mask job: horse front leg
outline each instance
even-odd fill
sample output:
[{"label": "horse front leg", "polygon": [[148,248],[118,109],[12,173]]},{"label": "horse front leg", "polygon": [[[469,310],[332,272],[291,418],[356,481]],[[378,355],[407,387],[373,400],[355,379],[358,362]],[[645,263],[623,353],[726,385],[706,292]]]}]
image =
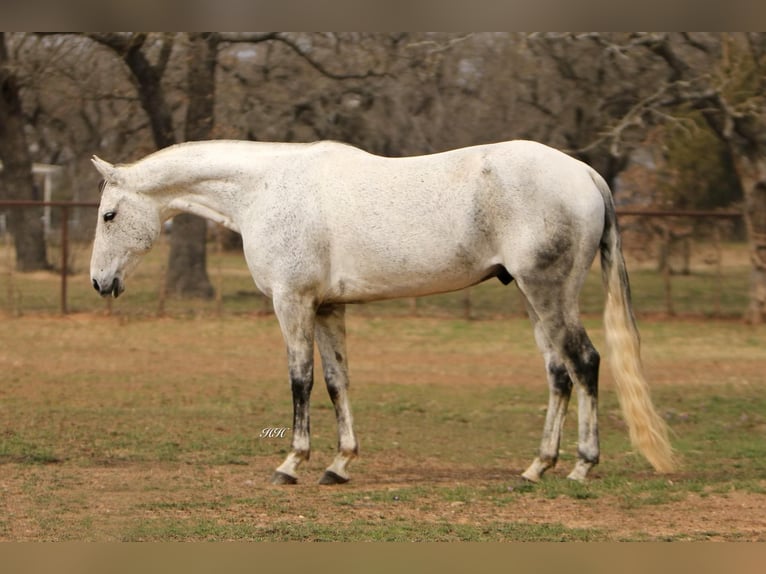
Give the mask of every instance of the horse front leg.
[{"label": "horse front leg", "polygon": [[272,484],[295,484],[297,480],[297,469],[299,465],[310,458],[310,396],[313,385],[313,356],[315,311],[313,302],[291,297],[274,297],[274,306],[287,348],[289,377],[293,402],[293,432],[290,452],[283,463],[277,468],[272,477]]},{"label": "horse front leg", "polygon": [[349,481],[347,466],[358,453],[358,443],[353,430],[353,421],[348,394],[349,383],[348,370],[348,361],[345,340],[345,305],[328,305],[318,308],[316,320],[316,339],[322,362],[327,389],[334,406],[338,429],[338,450],[337,455],[320,480],[320,484],[340,484]]}]

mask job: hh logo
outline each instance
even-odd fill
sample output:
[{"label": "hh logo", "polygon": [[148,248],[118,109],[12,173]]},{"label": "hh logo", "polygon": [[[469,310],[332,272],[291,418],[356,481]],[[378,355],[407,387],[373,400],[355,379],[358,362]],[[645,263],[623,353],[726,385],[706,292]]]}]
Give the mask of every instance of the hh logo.
[{"label": "hh logo", "polygon": [[259,438],[285,438],[287,431],[290,430],[290,427],[269,427],[262,429]]}]

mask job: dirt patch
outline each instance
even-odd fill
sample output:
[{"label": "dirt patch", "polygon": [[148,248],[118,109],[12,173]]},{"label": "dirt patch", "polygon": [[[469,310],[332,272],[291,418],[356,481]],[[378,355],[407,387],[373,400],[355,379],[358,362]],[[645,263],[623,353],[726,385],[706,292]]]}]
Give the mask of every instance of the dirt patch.
[{"label": "dirt patch", "polygon": [[[517,495],[512,492],[514,480],[503,480],[495,476],[479,478],[462,472],[459,480],[447,476],[455,471],[424,463],[417,472],[406,467],[378,466],[389,461],[380,460],[352,483],[337,487],[321,487],[310,483],[286,487],[272,487],[264,479],[270,471],[264,467],[206,467],[156,465],[82,469],[33,468],[5,465],[0,486],[3,498],[3,540],[25,541],[71,539],[71,533],[80,532],[79,539],[105,541],[129,538],[146,524],[188,521],[235,525],[257,530],[279,524],[320,524],[336,526],[399,520],[415,524],[489,525],[495,523],[559,525],[569,529],[598,530],[601,540],[715,540],[766,541],[766,495],[735,491],[724,494],[688,494],[681,499],[662,504],[644,504],[629,509],[623,499],[611,496],[580,500],[568,497],[544,498],[532,491]],[[422,482],[425,474],[438,483],[438,490],[462,492],[458,500],[446,500],[442,491],[412,491],[415,477]],[[485,494],[473,498],[470,493],[478,484]],[[397,482],[389,480],[391,471],[399,477]]]}]

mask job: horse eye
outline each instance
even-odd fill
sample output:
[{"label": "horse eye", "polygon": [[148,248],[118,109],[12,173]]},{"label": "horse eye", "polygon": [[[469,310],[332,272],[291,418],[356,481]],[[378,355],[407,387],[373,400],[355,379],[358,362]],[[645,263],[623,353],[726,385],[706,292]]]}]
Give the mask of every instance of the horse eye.
[{"label": "horse eye", "polygon": [[115,217],[116,216],[116,212],[112,211],[108,211],[103,214],[103,220],[106,222],[112,221]]}]

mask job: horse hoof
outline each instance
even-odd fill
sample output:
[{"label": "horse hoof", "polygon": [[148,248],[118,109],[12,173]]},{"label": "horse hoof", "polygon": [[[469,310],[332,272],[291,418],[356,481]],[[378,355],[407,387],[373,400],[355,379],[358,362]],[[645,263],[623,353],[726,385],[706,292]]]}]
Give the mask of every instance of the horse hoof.
[{"label": "horse hoof", "polygon": [[520,484],[525,484],[529,485],[532,484],[536,484],[540,482],[540,475],[532,473],[528,471],[518,476]]},{"label": "horse hoof", "polygon": [[275,471],[271,479],[271,483],[275,485],[292,485],[297,483],[297,479],[296,477],[279,471]]},{"label": "horse hoof", "polygon": [[343,484],[348,482],[350,478],[345,478],[330,470],[326,470],[319,482],[320,485],[328,485]]}]

